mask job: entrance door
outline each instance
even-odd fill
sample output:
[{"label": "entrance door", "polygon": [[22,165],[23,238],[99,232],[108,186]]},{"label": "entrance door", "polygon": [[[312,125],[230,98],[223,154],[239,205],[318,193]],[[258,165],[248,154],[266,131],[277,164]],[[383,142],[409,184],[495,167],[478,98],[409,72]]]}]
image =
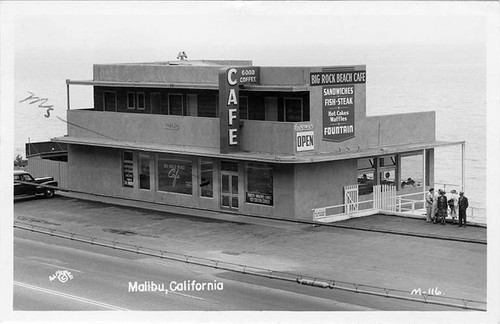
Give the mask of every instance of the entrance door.
[{"label": "entrance door", "polygon": [[223,208],[238,209],[238,174],[234,172],[221,171],[221,205]]}]

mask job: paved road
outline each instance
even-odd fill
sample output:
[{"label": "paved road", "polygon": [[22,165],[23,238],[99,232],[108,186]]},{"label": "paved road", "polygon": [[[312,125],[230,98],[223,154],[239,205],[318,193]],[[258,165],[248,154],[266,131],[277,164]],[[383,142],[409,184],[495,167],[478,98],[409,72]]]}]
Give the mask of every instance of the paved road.
[{"label": "paved road", "polygon": [[[321,226],[314,228],[308,225],[225,215],[200,217],[179,215],[163,211],[146,210],[59,196],[51,200],[35,199],[14,203],[15,220],[57,230],[69,232],[151,248],[186,254],[216,260],[340,281],[408,291],[418,288],[426,290],[437,286],[448,297],[470,299],[486,302],[486,257],[487,245],[390,234]],[[429,224],[424,221],[390,216],[371,216],[348,221],[352,226],[394,229],[399,228],[415,232],[486,239],[486,229],[472,227],[462,228]]]},{"label": "paved road", "polygon": [[[14,244],[14,309],[43,311],[52,310],[81,310],[85,311],[110,310],[156,311],[181,310],[216,310],[220,311],[241,310],[339,311],[359,311],[376,309],[387,310],[395,309],[408,310],[457,310],[440,306],[382,298],[346,292],[302,286],[297,284],[229,272],[198,266],[146,257],[135,254],[49,236],[16,229]],[[171,291],[169,286],[172,281],[179,283],[188,280],[192,281],[223,284],[223,289],[208,291]],[[136,282],[140,283],[149,282],[165,285],[169,292],[129,292],[129,284]],[[52,281],[48,278],[58,271],[68,270],[74,278],[62,282],[56,278]]]}]

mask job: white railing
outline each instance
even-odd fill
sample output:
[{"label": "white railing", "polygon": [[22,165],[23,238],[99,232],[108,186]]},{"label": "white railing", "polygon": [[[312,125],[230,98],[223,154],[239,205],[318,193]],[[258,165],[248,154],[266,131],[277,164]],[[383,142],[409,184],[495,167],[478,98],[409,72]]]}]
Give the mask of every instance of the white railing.
[{"label": "white railing", "polygon": [[365,201],[358,201],[358,209],[354,210],[348,206],[353,203],[342,204],[313,209],[313,221],[321,221],[327,218],[335,217],[334,221],[338,221],[347,219],[352,218],[358,216],[363,216],[376,213],[373,208],[374,200],[367,200]]},{"label": "white railing", "polygon": [[[328,219],[334,221],[339,221],[357,217],[372,215],[379,213],[381,211],[374,208],[374,200],[367,200],[363,201],[358,201],[359,209],[355,211],[351,210],[346,206],[349,204],[342,204],[320,208],[313,209],[313,221],[320,221]],[[425,214],[425,197],[423,192],[417,192],[396,196],[395,208],[394,210],[399,213],[422,216]],[[486,208],[474,207],[469,207],[467,210],[467,219],[473,221],[485,224],[486,222]],[[392,210],[392,205],[387,208]],[[417,196],[414,198],[409,198],[413,196]]]},{"label": "white railing", "polygon": [[[486,223],[487,215],[486,216],[486,211],[487,209],[483,207],[469,206],[467,210],[467,218],[473,219],[478,221],[482,223]],[[463,189],[461,185],[455,184],[438,182],[434,182],[434,184],[436,191],[439,189],[443,189],[448,192],[451,190],[455,189],[455,190],[459,191]]]},{"label": "white railing", "polygon": [[441,187],[446,191],[454,189],[458,191],[460,191],[462,188],[462,186],[458,184],[444,183],[438,182],[434,182],[434,186],[437,187]]}]

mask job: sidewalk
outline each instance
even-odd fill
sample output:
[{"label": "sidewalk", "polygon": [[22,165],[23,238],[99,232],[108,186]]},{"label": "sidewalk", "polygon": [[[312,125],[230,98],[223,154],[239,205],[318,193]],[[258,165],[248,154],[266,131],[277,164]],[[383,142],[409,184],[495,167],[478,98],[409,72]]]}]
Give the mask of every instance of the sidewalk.
[{"label": "sidewalk", "polygon": [[[448,296],[486,301],[486,244],[468,243],[468,240],[486,240],[486,228],[469,226],[463,229],[451,224],[444,226],[410,218],[378,215],[344,221],[336,224],[364,230],[325,226],[313,227],[312,225],[221,214],[207,213],[207,217],[185,216],[166,212],[124,207],[78,199],[68,193],[51,200],[38,199],[15,203],[14,216],[16,220],[76,233],[201,257],[265,268],[343,281],[411,291],[420,288],[424,291],[437,287]],[[381,229],[391,231],[420,233],[424,235],[461,238],[463,242],[370,231],[366,229]]]}]

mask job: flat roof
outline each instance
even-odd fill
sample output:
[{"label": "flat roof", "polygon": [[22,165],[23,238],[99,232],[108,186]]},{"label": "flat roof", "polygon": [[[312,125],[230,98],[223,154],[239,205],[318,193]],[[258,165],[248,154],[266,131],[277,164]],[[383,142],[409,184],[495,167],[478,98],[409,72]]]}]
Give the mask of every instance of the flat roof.
[{"label": "flat roof", "polygon": [[[162,88],[183,89],[219,90],[219,85],[210,83],[193,83],[151,82],[111,81],[76,80],[71,80],[67,79],[65,84],[72,85],[84,85],[95,86],[118,87]],[[305,85],[246,85],[240,86],[240,90],[257,91],[268,91],[291,92],[299,92],[308,90],[308,86],[304,84]]]},{"label": "flat roof", "polygon": [[128,65],[145,66],[158,65],[187,66],[219,66],[223,67],[228,66],[253,66],[253,60],[209,60],[205,59],[197,60],[190,60],[186,59],[182,60],[177,60],[162,61],[146,62],[136,62],[116,63],[112,63],[94,64],[97,65],[106,65],[104,66],[113,65]]},{"label": "flat roof", "polygon": [[273,163],[293,164],[308,163],[314,163],[377,156],[387,155],[418,151],[426,149],[441,147],[463,145],[466,141],[434,141],[418,143],[394,145],[374,148],[366,148],[346,150],[332,152],[302,153],[294,155],[283,155],[260,152],[239,152],[223,154],[216,148],[186,146],[180,145],[158,144],[128,141],[120,141],[104,138],[87,138],[68,136],[51,138],[52,141],[70,144],[84,145],[143,151],[207,157]]}]

